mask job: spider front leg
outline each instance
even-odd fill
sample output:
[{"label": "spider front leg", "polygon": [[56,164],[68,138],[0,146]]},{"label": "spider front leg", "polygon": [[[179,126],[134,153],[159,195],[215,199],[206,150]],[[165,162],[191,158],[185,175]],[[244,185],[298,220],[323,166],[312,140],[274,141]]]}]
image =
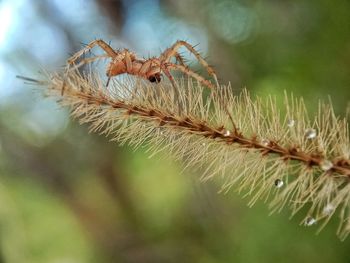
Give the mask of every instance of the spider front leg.
[{"label": "spider front leg", "polygon": [[118,52],[116,51],[109,45],[104,41],[100,39],[96,40],[95,40],[86,45],[84,48],[77,52],[67,60],[67,63],[70,65],[74,63],[77,59],[85,53],[93,48],[93,47],[98,46],[102,48],[107,54],[109,57],[114,58],[116,55],[117,57]]},{"label": "spider front leg", "polygon": [[181,55],[177,52],[174,54],[175,60],[176,58],[176,63],[179,62],[179,64],[185,66],[185,61]]},{"label": "spider front leg", "polygon": [[185,41],[183,41],[179,40],[169,48],[163,52],[160,58],[160,60],[164,63],[168,63],[172,57],[176,57],[176,59],[179,55],[178,52],[177,52],[179,48],[183,46],[189,50],[197,59],[200,63],[214,79],[216,83],[217,87],[219,87],[219,85],[216,73],[213,69],[202,57],[195,49],[193,49],[195,48]]},{"label": "spider front leg", "polygon": [[166,76],[167,76],[171,83],[174,88],[177,89],[178,87],[173,76],[171,75],[168,69],[169,68],[163,68],[163,71]]},{"label": "spider front leg", "polygon": [[79,59],[82,55],[96,46],[100,46],[106,53],[105,55],[99,56],[92,58],[84,59],[74,68],[76,69],[87,63],[90,63],[100,58],[107,58],[109,57],[114,58],[118,56],[118,52],[114,50],[113,49],[113,48],[104,41],[100,39],[91,42],[84,48],[77,52],[67,60],[67,66],[64,80],[61,92],[61,96],[62,94],[63,96],[66,83],[66,78],[70,70],[71,65],[75,63],[75,61]]},{"label": "spider front leg", "polygon": [[[214,89],[215,87],[211,82],[203,77],[197,73],[189,69],[189,68],[185,66],[172,63],[168,63],[163,65],[163,68],[162,66],[163,72],[167,72],[171,70],[178,70],[191,77],[195,79],[203,85],[206,86],[211,89]],[[174,80],[172,76],[170,74],[171,78],[168,77],[173,84]]]},{"label": "spider front leg", "polygon": [[74,65],[74,67],[70,69],[68,70],[76,70],[82,66],[86,64],[88,64],[100,59],[107,58],[109,58],[109,55],[107,54],[103,55],[101,55],[93,57],[87,58],[82,59],[79,63],[80,64]]}]

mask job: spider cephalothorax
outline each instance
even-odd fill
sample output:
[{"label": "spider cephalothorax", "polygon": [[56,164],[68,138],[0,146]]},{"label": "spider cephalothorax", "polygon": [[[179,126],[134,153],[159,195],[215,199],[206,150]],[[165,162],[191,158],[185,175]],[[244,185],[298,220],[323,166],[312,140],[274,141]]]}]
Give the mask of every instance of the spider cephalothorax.
[{"label": "spider cephalothorax", "polygon": [[[108,85],[110,78],[122,74],[129,74],[141,77],[155,83],[161,82],[162,73],[167,77],[175,87],[176,86],[175,81],[170,71],[177,70],[195,79],[204,85],[210,88],[214,88],[214,84],[189,68],[179,54],[178,49],[183,46],[186,48],[197,58],[201,65],[205,67],[209,74],[213,77],[217,85],[217,78],[215,72],[194,48],[185,41],[178,41],[169,48],[164,51],[160,56],[147,59],[141,59],[127,49],[121,50],[114,50],[112,47],[102,40],[95,40],[90,43],[84,48],[72,56],[68,61],[68,69],[73,64],[86,52],[90,50],[95,46],[99,46],[104,50],[106,54],[99,56],[83,59],[80,62],[76,67],[79,67],[87,63],[89,63],[102,58],[110,58],[112,59],[107,68],[106,73],[108,78],[107,85]],[[171,62],[171,58],[175,58],[178,63]]]}]

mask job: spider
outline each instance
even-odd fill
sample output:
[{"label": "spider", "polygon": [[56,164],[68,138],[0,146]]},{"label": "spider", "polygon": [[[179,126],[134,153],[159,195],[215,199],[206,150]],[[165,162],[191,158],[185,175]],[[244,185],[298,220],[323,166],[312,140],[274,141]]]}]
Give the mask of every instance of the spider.
[{"label": "spider", "polygon": [[[79,64],[75,65],[75,68],[102,58],[111,58],[111,61],[107,67],[106,74],[108,78],[106,86],[108,86],[111,77],[126,73],[144,78],[151,82],[160,83],[163,72],[175,88],[176,85],[175,80],[169,71],[177,70],[195,79],[212,90],[215,87],[214,84],[189,68],[184,62],[177,50],[182,46],[186,48],[197,58],[200,63],[214,79],[217,86],[218,84],[217,76],[214,71],[195,49],[190,44],[185,41],[180,40],[174,43],[171,47],[167,49],[158,57],[154,57],[147,59],[141,59],[137,57],[135,53],[131,52],[127,49],[119,50],[115,50],[103,40],[99,39],[91,42],[84,48],[76,53],[68,59],[68,71],[70,66],[74,64],[84,53],[92,49],[93,47],[98,46],[103,49],[106,54],[89,58],[82,59]],[[170,62],[170,61],[174,57],[179,64]],[[64,86],[61,91],[63,95]]]}]

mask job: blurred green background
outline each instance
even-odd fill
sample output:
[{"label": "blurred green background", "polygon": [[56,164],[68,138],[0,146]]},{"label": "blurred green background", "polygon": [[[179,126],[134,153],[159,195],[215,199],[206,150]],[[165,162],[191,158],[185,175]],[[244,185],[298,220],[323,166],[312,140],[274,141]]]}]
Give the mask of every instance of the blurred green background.
[{"label": "blurred green background", "polygon": [[233,190],[226,194],[218,194],[222,178],[204,183],[199,182],[200,175],[191,170],[181,174],[181,164],[147,157],[147,147],[135,152],[127,147],[121,147],[105,138],[87,132],[87,126],[81,126],[69,119],[67,110],[60,109],[52,99],[43,99],[39,91],[23,84],[15,75],[38,77],[39,69],[56,70],[65,64],[65,60],[85,43],[97,38],[102,38],[117,48],[127,47],[146,57],[156,55],[180,38],[196,45],[215,68],[222,83],[230,82],[235,90],[245,87],[262,97],[272,93],[281,99],[284,90],[304,97],[310,111],[316,110],[318,100],[331,96],[338,114],[343,114],[350,96],[350,1],[344,0],[277,1],[179,0],[74,0],[0,0],[0,252],[0,262],[41,262],[64,263],[87,262],[248,262],[349,262],[349,239],[341,243],[335,235],[337,225],[336,218],[318,235],[314,235],[318,225],[310,227],[299,226],[299,218],[289,219],[289,211],[269,216],[266,204],[259,203],[251,209],[246,206],[247,200],[243,199]]}]

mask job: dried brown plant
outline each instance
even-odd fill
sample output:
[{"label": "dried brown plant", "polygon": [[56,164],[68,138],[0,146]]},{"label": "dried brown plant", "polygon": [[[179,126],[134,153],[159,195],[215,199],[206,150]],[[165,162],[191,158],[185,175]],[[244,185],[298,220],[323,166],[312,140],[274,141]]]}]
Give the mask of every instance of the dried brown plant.
[{"label": "dried brown plant", "polygon": [[[91,73],[85,75],[75,72],[70,72],[67,79],[60,74],[48,74],[46,81],[37,81],[36,84],[43,86],[47,95],[56,97],[61,105],[70,108],[72,116],[82,123],[89,123],[91,131],[103,134],[122,144],[127,142],[135,148],[147,145],[149,152],[153,155],[163,151],[171,153],[172,157],[184,163],[184,167],[194,167],[202,171],[202,180],[207,180],[215,176],[221,176],[223,181],[222,191],[227,191],[233,186],[245,195],[250,197],[250,206],[260,199],[270,202],[271,212],[279,211],[286,206],[292,209],[292,216],[304,207],[308,209],[301,223],[307,226],[317,223],[322,228],[336,212],[340,219],[338,235],[344,239],[350,231],[350,151],[349,126],[345,118],[341,119],[335,115],[331,105],[320,103],[318,112],[314,117],[310,117],[303,101],[286,95],[284,107],[279,106],[274,98],[270,97],[265,100],[251,97],[247,91],[243,91],[239,96],[235,96],[229,86],[223,86],[213,95],[205,96],[205,87],[191,81],[178,80],[177,88],[167,83],[154,84],[130,77],[123,81],[113,80],[107,89],[98,75]],[[62,97],[61,90],[64,80],[67,88]]]}]

